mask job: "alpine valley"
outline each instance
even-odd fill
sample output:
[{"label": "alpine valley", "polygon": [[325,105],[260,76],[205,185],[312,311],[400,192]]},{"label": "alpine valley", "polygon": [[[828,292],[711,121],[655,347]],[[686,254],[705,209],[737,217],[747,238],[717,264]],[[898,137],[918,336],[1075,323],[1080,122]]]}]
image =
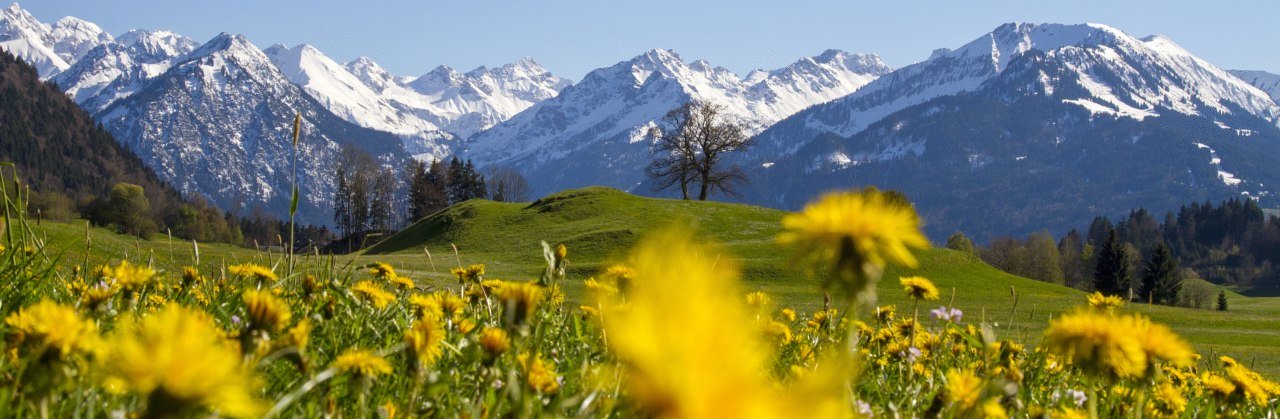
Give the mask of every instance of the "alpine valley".
[{"label": "alpine valley", "polygon": [[202,43],[167,30],[134,30],[115,37],[89,22],[70,17],[46,25],[15,4],[0,11],[0,47],[35,66],[40,77],[57,85],[160,177],[184,194],[200,194],[229,212],[261,208],[279,217],[288,214],[291,120],[296,113],[303,117],[298,171],[305,200],[298,213],[301,221],[329,225],[335,185],[331,170],[345,146],[363,150],[388,167],[401,168],[408,159],[468,158],[481,168],[511,167],[527,178],[534,198],[569,188],[600,184],[642,194],[667,195],[648,184],[643,169],[652,158],[652,131],[669,111],[691,100],[716,103],[754,138],[754,145],[730,161],[746,168],[751,180],[728,199],[793,210],[825,190],[873,185],[906,192],[926,221],[928,234],[937,239],[959,229],[979,240],[1048,228],[1056,232],[1084,225],[1096,214],[1118,215],[1142,206],[1160,213],[1187,202],[1249,196],[1266,208],[1280,205],[1280,76],[1260,71],[1225,71],[1161,36],[1138,38],[1103,24],[1005,24],[955,49],[939,49],[923,61],[893,70],[875,55],[829,50],[778,69],[739,73],[701,61],[687,61],[671,50],[656,49],[593,71],[572,84],[531,60],[461,72],[442,65],[415,77],[396,76],[367,57],[341,64],[311,45],[258,47],[242,36],[224,33]]}]

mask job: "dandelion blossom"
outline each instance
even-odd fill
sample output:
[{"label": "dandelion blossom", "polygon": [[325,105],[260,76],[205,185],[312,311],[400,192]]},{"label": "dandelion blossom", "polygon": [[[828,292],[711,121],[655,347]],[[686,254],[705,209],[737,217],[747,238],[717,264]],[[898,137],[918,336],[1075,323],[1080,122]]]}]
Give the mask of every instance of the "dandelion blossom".
[{"label": "dandelion blossom", "polygon": [[908,277],[901,277],[900,282],[905,292],[912,298],[916,300],[937,300],[939,297],[939,292],[932,282],[926,278],[918,276],[912,276]]},{"label": "dandelion blossom", "polygon": [[358,297],[379,309],[385,308],[392,302],[396,300],[396,296],[390,293],[371,281],[364,280],[357,283],[351,286],[350,290]]},{"label": "dandelion blossom", "polygon": [[369,270],[370,274],[377,278],[388,279],[395,277],[397,275],[393,267],[388,264],[380,262],[375,262],[366,266]]},{"label": "dandelion blossom", "polygon": [[1060,357],[1092,374],[1109,375],[1124,378],[1140,376],[1145,372],[1148,359],[1141,342],[1130,328],[1131,324],[1112,316],[1090,311],[1077,311],[1054,319],[1045,333],[1044,346],[1053,354]]},{"label": "dandelion blossom", "polygon": [[495,357],[504,353],[510,348],[510,341],[506,331],[500,328],[486,328],[479,334],[478,343],[488,357]]},{"label": "dandelion blossom", "polygon": [[95,324],[80,317],[73,307],[62,305],[49,300],[43,300],[33,305],[20,309],[6,318],[5,323],[10,329],[10,337],[14,343],[55,352],[58,357],[64,357],[77,352],[87,352],[93,349],[98,337]]},{"label": "dandelion blossom", "polygon": [[227,271],[236,276],[252,278],[260,282],[273,282],[278,279],[277,275],[269,268],[255,264],[240,264],[227,267]]},{"label": "dandelion blossom", "polygon": [[288,303],[279,298],[269,291],[259,290],[250,290],[243,294],[250,329],[266,331],[273,333],[278,332],[291,321],[291,313]]},{"label": "dandelion blossom", "polygon": [[1124,305],[1124,301],[1121,297],[1112,295],[1105,295],[1100,292],[1095,292],[1087,297],[1087,301],[1090,307],[1094,309],[1108,312],[1112,312],[1116,309],[1120,308]]},{"label": "dandelion blossom", "polygon": [[404,332],[404,341],[411,357],[415,361],[414,365],[419,368],[433,364],[442,354],[442,343],[445,338],[444,326],[439,317],[429,314],[420,317],[409,329]]},{"label": "dandelion blossom", "polygon": [[972,409],[977,403],[982,393],[983,387],[983,383],[981,379],[971,371],[965,370],[964,371],[952,369],[945,374],[946,380],[945,393],[947,402],[953,404],[958,409],[962,411]]},{"label": "dandelion blossom", "polygon": [[392,370],[390,363],[384,358],[369,350],[351,350],[339,355],[331,366],[341,372],[354,375],[360,377],[375,378],[381,375],[390,374]]},{"label": "dandelion blossom", "polygon": [[108,270],[108,276],[113,279],[117,285],[127,292],[132,292],[140,289],[144,286],[150,284],[155,276],[156,272],[149,267],[131,264],[127,261],[121,261],[119,265]]},{"label": "dandelion blossom", "polygon": [[519,325],[524,323],[526,319],[535,312],[538,304],[544,297],[544,289],[540,286],[533,282],[523,282],[519,283],[509,283],[497,288],[493,293],[507,310],[506,318],[514,324]]},{"label": "dandelion blossom", "polygon": [[138,394],[148,401],[148,412],[190,413],[202,407],[233,417],[253,417],[261,414],[264,406],[251,395],[258,391],[250,367],[241,364],[241,355],[224,338],[225,334],[205,313],[175,305],[169,305],[146,317],[125,319],[107,340],[99,365],[107,389],[116,392],[130,392]]},{"label": "dandelion blossom", "polygon": [[[626,380],[631,396],[650,414],[663,417],[815,417],[813,410],[843,404],[842,395],[826,391],[844,387],[796,384],[807,391],[784,395],[778,392],[778,384],[765,373],[772,364],[770,346],[759,329],[754,327],[739,290],[737,264],[723,255],[718,247],[695,242],[689,229],[673,228],[659,232],[643,241],[632,252],[628,265],[634,268],[634,277],[624,295],[601,296],[598,302],[611,349],[627,368]],[[820,371],[812,374],[818,382],[833,374]]]},{"label": "dandelion blossom", "polygon": [[517,357],[522,372],[525,377],[525,383],[531,389],[544,394],[551,394],[556,392],[559,388],[559,377],[556,372],[553,364],[545,360],[540,356],[531,356],[527,352]]},{"label": "dandelion blossom", "polygon": [[784,231],[777,238],[779,244],[794,247],[796,257],[821,268],[834,268],[833,276],[827,282],[837,281],[852,295],[867,296],[873,289],[873,281],[888,262],[914,268],[919,264],[909,248],[923,249],[929,245],[920,228],[920,219],[910,205],[899,201],[888,193],[869,188],[863,191],[830,193],[805,207],[801,212],[787,215],[782,221]]}]

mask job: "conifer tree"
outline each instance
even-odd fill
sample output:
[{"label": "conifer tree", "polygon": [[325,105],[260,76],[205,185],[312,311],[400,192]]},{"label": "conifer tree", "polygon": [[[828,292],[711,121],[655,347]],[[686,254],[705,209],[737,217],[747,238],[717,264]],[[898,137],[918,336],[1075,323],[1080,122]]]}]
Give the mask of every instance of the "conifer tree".
[{"label": "conifer tree", "polygon": [[1177,262],[1167,245],[1160,243],[1156,247],[1143,275],[1141,295],[1144,300],[1160,304],[1169,305],[1175,303],[1182,287],[1182,280]]},{"label": "conifer tree", "polygon": [[1119,238],[1117,232],[1114,228],[1108,228],[1106,238],[1099,253],[1095,270],[1094,281],[1095,290],[1107,295],[1120,296],[1127,298],[1131,280],[1130,264],[1124,244]]}]

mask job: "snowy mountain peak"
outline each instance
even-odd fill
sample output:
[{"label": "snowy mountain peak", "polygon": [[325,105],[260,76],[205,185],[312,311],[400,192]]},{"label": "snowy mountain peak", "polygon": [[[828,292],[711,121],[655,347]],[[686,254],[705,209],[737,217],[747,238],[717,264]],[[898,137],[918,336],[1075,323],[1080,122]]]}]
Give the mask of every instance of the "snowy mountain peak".
[{"label": "snowy mountain peak", "polygon": [[123,45],[152,54],[175,57],[189,53],[199,46],[191,39],[171,31],[165,30],[150,31],[146,30],[131,30],[118,38],[117,42]]},{"label": "snowy mountain peak", "polygon": [[99,45],[113,41],[113,37],[95,24],[73,17],[68,16],[57,21],[53,26],[50,32],[50,36],[54,42],[53,48],[62,58],[70,63],[78,60],[93,48]]},{"label": "snowy mountain peak", "polygon": [[280,45],[274,45],[263,52],[291,83],[300,87],[309,95],[331,112],[345,120],[357,125],[399,135],[405,142],[406,149],[419,154],[426,153],[438,158],[447,152],[438,140],[449,137],[436,126],[414,115],[403,113],[372,89],[361,79],[311,45],[301,43],[291,48]]},{"label": "snowy mountain peak", "polygon": [[538,192],[581,186],[594,182],[627,189],[634,188],[642,179],[643,167],[649,156],[647,133],[656,126],[667,112],[691,100],[707,102],[723,106],[726,117],[744,124],[749,133],[757,132],[772,123],[805,108],[849,94],[889,70],[877,57],[828,51],[815,57],[804,58],[790,66],[771,71],[754,71],[745,80],[729,70],[702,59],[686,63],[676,52],[665,49],[653,49],[616,64],[590,72],[579,83],[564,89],[558,96],[539,103],[509,120],[471,138],[467,143],[467,154],[480,164],[520,167],[527,176],[544,180]]},{"label": "snowy mountain peak", "polygon": [[876,80],[853,94],[795,116],[758,137],[759,143],[777,146],[783,154],[796,150],[781,145],[786,143],[801,144],[825,132],[847,137],[858,133],[892,113],[936,98],[984,89],[989,83],[1010,82],[1009,99],[1028,94],[1046,95],[1103,116],[1140,119],[1161,114],[1166,109],[1186,115],[1230,114],[1240,111],[1280,124],[1280,108],[1260,90],[1199,58],[1164,37],[1137,38],[1103,24],[1044,24],[1008,23],[954,50],[938,49],[929,59],[900,69]]}]

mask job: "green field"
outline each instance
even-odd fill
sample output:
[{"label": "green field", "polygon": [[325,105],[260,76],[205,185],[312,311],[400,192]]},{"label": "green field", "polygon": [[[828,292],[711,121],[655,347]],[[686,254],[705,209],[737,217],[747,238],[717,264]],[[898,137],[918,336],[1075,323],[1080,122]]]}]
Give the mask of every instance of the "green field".
[{"label": "green field", "polygon": [[[588,188],[563,192],[529,204],[472,200],[436,213],[362,253],[320,260],[327,263],[359,265],[375,261],[388,262],[423,286],[452,283],[449,267],[485,263],[488,278],[523,280],[536,278],[544,266],[540,242],[565,243],[569,250],[569,299],[581,297],[580,282],[616,259],[649,230],[677,223],[693,224],[700,235],[724,244],[740,260],[744,275],[744,291],[766,291],[782,303],[800,310],[814,310],[822,305],[822,296],[815,282],[787,262],[788,254],[773,243],[784,212],[760,207],[731,204],[644,198],[605,188]],[[922,313],[943,304],[963,309],[967,323],[982,320],[997,324],[997,333],[1034,345],[1050,318],[1083,303],[1085,293],[1066,287],[1017,277],[997,270],[969,255],[940,248],[920,252],[921,267],[914,270],[889,270],[880,285],[879,303],[897,305],[901,312],[911,308],[896,282],[899,275],[922,275],[936,282],[943,295],[941,301],[920,308]],[[1173,328],[1207,357],[1225,353],[1270,376],[1280,376],[1280,297],[1248,297],[1228,291],[1230,312],[1135,304],[1127,306]],[[161,236],[145,242],[99,229],[88,229],[92,247],[90,257],[94,262],[125,257],[136,261],[152,258],[156,266],[172,270],[191,263],[192,244]],[[52,255],[77,264],[84,258],[86,228],[82,225],[48,223],[31,227],[46,238]],[[279,255],[228,246],[201,244],[200,251],[203,264],[239,263],[247,260],[270,265]],[[305,265],[319,262],[313,255],[302,260]],[[1018,293],[1016,311],[1011,289]]]}]

